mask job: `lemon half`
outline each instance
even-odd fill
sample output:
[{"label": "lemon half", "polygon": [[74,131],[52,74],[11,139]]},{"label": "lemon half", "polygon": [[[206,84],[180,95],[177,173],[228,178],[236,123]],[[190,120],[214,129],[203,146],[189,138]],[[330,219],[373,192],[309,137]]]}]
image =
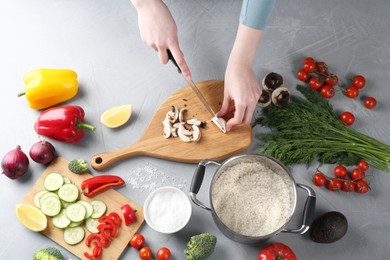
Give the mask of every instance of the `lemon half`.
[{"label": "lemon half", "polygon": [[130,105],[123,105],[121,106],[113,107],[105,111],[101,116],[100,120],[102,124],[110,128],[115,128],[120,126],[124,124],[130,119],[132,112],[132,106]]},{"label": "lemon half", "polygon": [[26,227],[32,231],[36,232],[43,231],[47,226],[47,217],[43,214],[41,210],[35,207],[28,204],[18,204],[15,206],[16,210],[16,215],[20,222]]}]

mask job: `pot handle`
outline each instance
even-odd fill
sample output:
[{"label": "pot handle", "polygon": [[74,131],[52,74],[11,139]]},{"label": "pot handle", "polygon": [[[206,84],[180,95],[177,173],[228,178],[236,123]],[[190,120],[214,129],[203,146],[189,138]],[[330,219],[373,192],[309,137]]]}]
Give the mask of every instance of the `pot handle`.
[{"label": "pot handle", "polygon": [[211,160],[202,160],[198,165],[194,173],[190,188],[190,197],[194,204],[204,209],[211,211],[211,208],[205,205],[196,198],[197,193],[198,193],[203,181],[204,176],[206,167],[206,165],[211,164],[221,165],[219,162]]},{"label": "pot handle", "polygon": [[316,201],[316,196],[314,190],[310,187],[302,184],[296,183],[297,187],[301,188],[307,191],[308,192],[308,196],[306,200],[303,212],[302,225],[299,229],[284,229],[282,232],[294,233],[303,234],[307,232],[309,230],[311,222],[312,222],[314,214]]}]

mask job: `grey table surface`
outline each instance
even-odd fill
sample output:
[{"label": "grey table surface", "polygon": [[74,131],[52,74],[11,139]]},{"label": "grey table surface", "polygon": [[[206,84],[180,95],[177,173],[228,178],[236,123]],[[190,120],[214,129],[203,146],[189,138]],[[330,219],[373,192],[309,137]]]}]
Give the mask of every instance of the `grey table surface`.
[{"label": "grey table surface", "polygon": [[[172,65],[162,66],[155,52],[142,43],[139,35],[136,11],[128,0],[107,1],[41,0],[34,1],[12,0],[0,0],[0,68],[2,81],[0,98],[1,116],[1,155],[20,144],[25,153],[38,138],[32,127],[39,113],[28,108],[26,100],[15,96],[24,86],[22,79],[23,74],[33,69],[46,67],[75,69],[79,76],[80,88],[79,95],[65,104],[80,105],[85,109],[87,121],[97,126],[95,133],[88,133],[80,143],[73,145],[52,141],[60,155],[68,159],[77,158],[89,159],[95,154],[120,148],[135,143],[142,134],[155,110],[173,92],[186,84]],[[298,0],[294,1],[278,1],[258,50],[254,65],[259,81],[269,71],[281,72],[292,92],[298,81],[294,76],[307,55],[325,61],[344,85],[353,74],[364,74],[368,80],[364,92],[378,98],[378,106],[372,111],[362,108],[360,99],[348,100],[339,93],[330,102],[338,110],[349,110],[357,116],[354,128],[389,145],[390,120],[388,115],[390,94],[390,0],[339,0],[319,1]],[[144,224],[140,230],[155,253],[159,247],[170,247],[174,259],[184,259],[183,251],[190,236],[202,232],[213,232],[219,240],[216,249],[210,259],[256,259],[259,249],[272,242],[278,241],[288,244],[300,259],[389,259],[390,207],[390,174],[372,169],[370,179],[371,190],[365,195],[331,192],[324,188],[314,188],[317,195],[316,215],[335,210],[343,212],[349,221],[348,233],[338,242],[331,244],[318,244],[311,241],[308,236],[282,233],[261,245],[244,245],[229,240],[215,226],[210,213],[193,205],[193,214],[189,224],[181,231],[172,235],[159,234]],[[178,24],[180,43],[195,80],[223,79],[227,60],[234,40],[242,1],[216,0],[166,1]],[[13,181],[0,175],[2,234],[0,241],[0,259],[30,259],[38,248],[57,245],[41,234],[30,232],[19,223],[15,216],[14,206],[24,197],[46,167],[31,161],[29,173],[20,180]],[[135,157],[120,162],[105,172],[120,175],[126,180],[127,186],[118,191],[142,206],[149,193],[157,187],[171,185],[188,192],[194,170],[197,165],[180,163],[145,157]],[[99,123],[100,115],[108,108],[124,104],[133,104],[133,114],[129,123],[119,129],[108,129]],[[310,168],[298,164],[291,171],[297,182],[313,186],[310,177],[317,166],[315,162]],[[299,193],[297,211],[290,226],[299,225],[305,194]],[[208,187],[212,174],[210,170],[199,194],[199,199],[208,202]],[[253,144],[246,152],[254,152],[260,145],[256,138],[258,134],[268,130],[256,126],[253,130]],[[137,250],[129,248],[122,254],[122,259],[138,259]],[[74,255],[62,248],[65,257],[75,259]],[[325,165],[320,169],[330,173],[333,165]]]}]

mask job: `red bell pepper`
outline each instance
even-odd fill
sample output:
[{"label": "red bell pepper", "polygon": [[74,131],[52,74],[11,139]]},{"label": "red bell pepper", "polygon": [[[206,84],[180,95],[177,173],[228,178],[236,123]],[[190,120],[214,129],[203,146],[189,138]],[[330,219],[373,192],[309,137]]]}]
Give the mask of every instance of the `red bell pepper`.
[{"label": "red bell pepper", "polygon": [[297,260],[297,258],[295,254],[292,250],[291,248],[284,244],[282,243],[276,242],[271,244],[260,250],[259,254],[258,255],[258,260]]},{"label": "red bell pepper", "polygon": [[85,123],[84,119],[85,113],[83,109],[79,106],[60,106],[58,107],[53,107],[42,111],[34,125],[35,131],[39,134],[53,139],[59,141],[69,143],[77,143],[83,138],[84,134],[84,129],[95,130],[95,127],[91,125]]},{"label": "red bell pepper", "polygon": [[87,179],[82,182],[81,185],[81,191],[82,189],[84,195],[88,197],[92,197],[101,192],[113,187],[117,187],[121,186],[125,184],[125,182],[121,177],[113,175],[99,175]]},{"label": "red bell pepper", "polygon": [[84,256],[90,259],[96,259],[100,258],[100,257],[102,253],[102,248],[96,241],[94,242],[93,243],[93,247],[94,245],[93,249],[92,254],[88,253],[89,252],[84,252]]},{"label": "red bell pepper", "polygon": [[129,225],[135,221],[136,221],[137,218],[135,213],[136,211],[137,210],[133,210],[129,204],[124,204],[126,205],[121,206],[121,209],[124,217],[125,225]]}]

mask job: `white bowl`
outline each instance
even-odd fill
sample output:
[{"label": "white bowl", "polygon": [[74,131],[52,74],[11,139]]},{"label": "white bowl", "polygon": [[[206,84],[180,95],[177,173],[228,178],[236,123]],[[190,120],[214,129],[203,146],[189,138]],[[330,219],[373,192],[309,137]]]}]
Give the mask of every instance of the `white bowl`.
[{"label": "white bowl", "polygon": [[147,224],[153,229],[161,233],[169,234],[177,232],[186,226],[191,217],[192,211],[192,205],[187,195],[179,189],[171,186],[165,186],[167,187],[162,187],[155,190],[149,194],[144,204],[144,217]]}]

